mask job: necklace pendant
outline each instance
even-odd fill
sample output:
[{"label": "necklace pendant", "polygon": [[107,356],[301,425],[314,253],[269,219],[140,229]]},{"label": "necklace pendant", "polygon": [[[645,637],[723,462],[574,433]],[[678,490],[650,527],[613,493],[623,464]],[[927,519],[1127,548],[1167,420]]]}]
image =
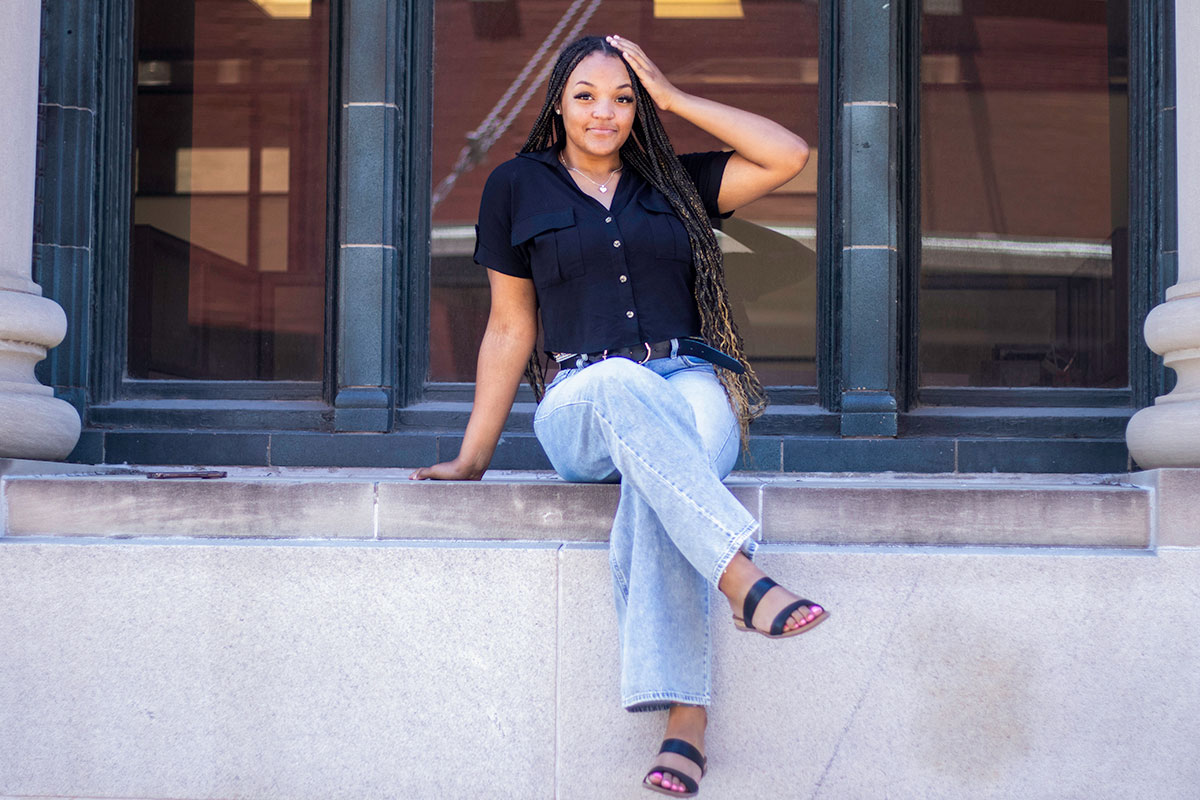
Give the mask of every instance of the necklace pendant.
[{"label": "necklace pendant", "polygon": [[600,185],[599,190],[601,193],[605,193],[609,190],[607,186],[601,186]]}]

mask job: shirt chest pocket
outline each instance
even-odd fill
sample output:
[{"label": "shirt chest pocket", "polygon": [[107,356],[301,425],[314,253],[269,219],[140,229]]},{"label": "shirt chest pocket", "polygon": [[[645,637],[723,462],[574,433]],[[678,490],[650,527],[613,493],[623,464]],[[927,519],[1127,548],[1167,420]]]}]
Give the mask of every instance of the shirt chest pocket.
[{"label": "shirt chest pocket", "polygon": [[538,286],[548,286],[582,275],[584,270],[580,237],[573,209],[567,208],[533,215],[513,224],[511,239],[512,246],[525,248],[529,254],[534,283]]},{"label": "shirt chest pocket", "polygon": [[667,200],[659,192],[643,192],[638,201],[645,214],[654,243],[654,253],[657,258],[692,262],[692,252],[686,229]]}]

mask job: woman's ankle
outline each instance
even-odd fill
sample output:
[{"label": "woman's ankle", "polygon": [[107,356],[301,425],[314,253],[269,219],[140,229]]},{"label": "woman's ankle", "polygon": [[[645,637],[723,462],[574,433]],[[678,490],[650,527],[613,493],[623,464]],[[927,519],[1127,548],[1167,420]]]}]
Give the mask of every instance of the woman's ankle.
[{"label": "woman's ankle", "polygon": [[674,732],[681,732],[690,740],[699,735],[701,740],[693,743],[699,745],[702,741],[703,734],[707,726],[707,709],[703,706],[696,706],[677,704],[672,705],[668,713],[667,730],[669,735]]},{"label": "woman's ankle", "polygon": [[764,574],[751,560],[739,551],[730,561],[718,582],[718,589],[732,602],[739,602],[750,586],[755,581]]}]

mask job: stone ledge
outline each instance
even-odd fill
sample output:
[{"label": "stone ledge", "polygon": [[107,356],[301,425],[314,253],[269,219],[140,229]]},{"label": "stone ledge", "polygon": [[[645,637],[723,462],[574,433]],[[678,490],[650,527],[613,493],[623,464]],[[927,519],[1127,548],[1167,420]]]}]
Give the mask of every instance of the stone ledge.
[{"label": "stone ledge", "polygon": [[[116,465],[96,465],[23,459],[0,458],[0,477],[9,477],[21,475],[41,476],[54,475],[62,476],[71,475],[104,475],[127,474],[134,472],[134,468]],[[6,800],[3,796],[0,800]]]},{"label": "stone ledge", "polygon": [[[17,475],[0,477],[1,533],[10,536],[160,537],[287,539],[605,541],[620,489],[615,485],[571,484],[547,472],[490,472],[482,482],[412,482],[407,469],[272,468],[226,468],[223,479],[148,480],[149,467],[114,475]],[[1152,543],[1154,486],[1134,485],[1117,476],[1087,475],[734,474],[726,484],[762,524],[762,540],[771,543],[970,545],[1148,548]]]},{"label": "stone ledge", "polygon": [[235,479],[150,480],[139,474],[97,477],[16,477],[2,482],[7,535],[48,535],[125,537],[148,536],[178,536],[208,538],[370,538],[374,536],[374,486],[371,482]]},{"label": "stone ledge", "polygon": [[1187,469],[1174,468],[1150,470],[1133,474],[1130,478],[1135,483],[1153,490],[1155,495],[1156,529],[1155,543],[1159,546],[1180,546],[1195,547],[1200,546],[1200,469]]},{"label": "stone ledge", "polygon": [[1028,487],[1015,486],[953,487],[794,487],[772,486],[763,489],[763,527],[767,541],[894,544],[1146,547],[1150,544],[1150,494],[1113,486],[1074,487],[1060,486]]}]

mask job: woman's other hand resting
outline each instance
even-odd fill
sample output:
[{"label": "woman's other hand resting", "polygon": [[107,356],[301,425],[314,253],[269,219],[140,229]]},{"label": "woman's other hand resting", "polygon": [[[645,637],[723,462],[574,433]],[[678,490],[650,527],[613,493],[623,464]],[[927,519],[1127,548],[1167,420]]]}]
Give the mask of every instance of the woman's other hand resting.
[{"label": "woman's other hand resting", "polygon": [[537,328],[535,291],[532,280],[514,277],[489,269],[488,274],[491,291],[491,310],[478,358],[474,404],[459,454],[454,460],[419,469],[410,475],[411,480],[479,480],[488,467],[511,409],[517,389],[536,342]]},{"label": "woman's other hand resting", "polygon": [[427,467],[419,468],[410,475],[411,480],[480,480],[487,469],[480,469],[471,464],[461,463],[457,458],[451,461],[443,462]]}]

